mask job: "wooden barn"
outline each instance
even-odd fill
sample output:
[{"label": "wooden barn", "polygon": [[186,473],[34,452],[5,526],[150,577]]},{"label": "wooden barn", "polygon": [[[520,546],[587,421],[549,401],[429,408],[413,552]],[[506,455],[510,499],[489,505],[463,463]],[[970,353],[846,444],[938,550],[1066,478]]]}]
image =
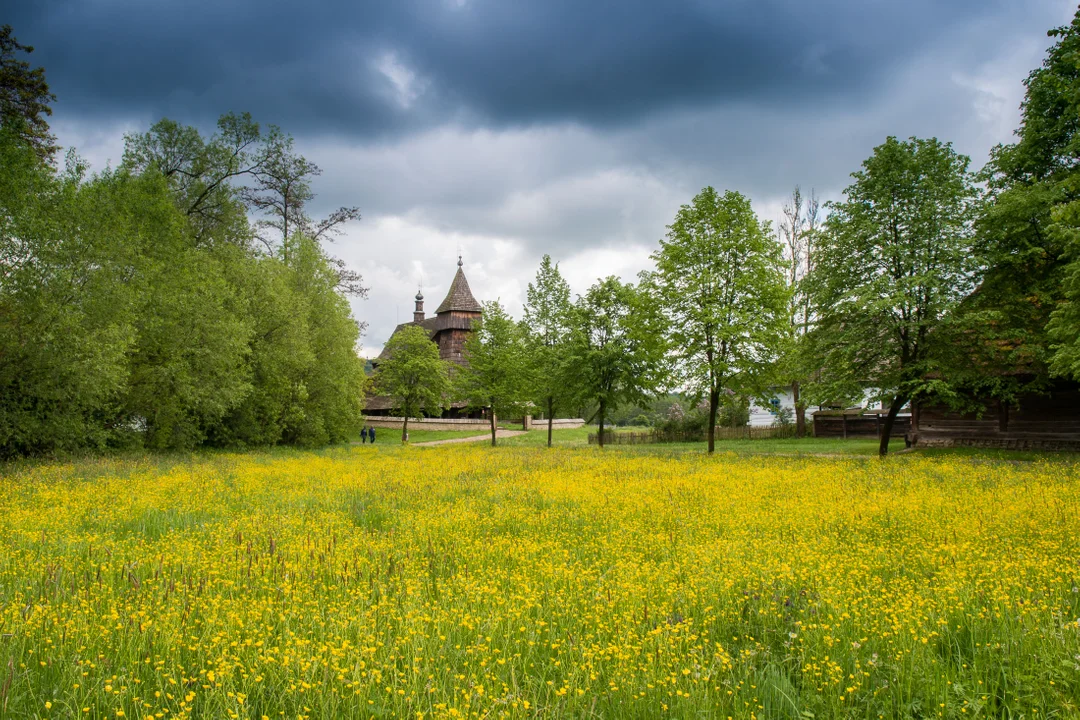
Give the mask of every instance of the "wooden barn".
[{"label": "wooden barn", "polygon": [[1021,396],[1015,404],[1004,404],[997,401],[987,401],[979,412],[957,412],[942,404],[921,403],[916,413],[916,421],[908,437],[916,447],[969,447],[1029,450],[1080,450],[1080,383],[1056,380],[1045,394],[1030,394]]}]

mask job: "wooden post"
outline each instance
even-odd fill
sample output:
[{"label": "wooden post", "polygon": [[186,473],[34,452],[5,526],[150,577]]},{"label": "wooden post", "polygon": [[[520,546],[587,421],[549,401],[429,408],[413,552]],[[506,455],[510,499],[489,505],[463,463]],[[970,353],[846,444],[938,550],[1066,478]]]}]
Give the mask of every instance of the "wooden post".
[{"label": "wooden post", "polygon": [[842,409],[841,413],[842,421],[842,435],[843,439],[847,439],[847,424],[846,417],[847,419],[846,413]]}]

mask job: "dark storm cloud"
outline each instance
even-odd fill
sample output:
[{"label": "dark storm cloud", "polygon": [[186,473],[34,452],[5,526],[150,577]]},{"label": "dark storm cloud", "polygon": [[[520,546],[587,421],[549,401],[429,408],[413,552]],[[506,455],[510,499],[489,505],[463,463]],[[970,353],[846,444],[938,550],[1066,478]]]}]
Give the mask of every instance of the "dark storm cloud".
[{"label": "dark storm cloud", "polygon": [[[4,13],[21,40],[37,46],[34,60],[44,65],[58,98],[57,112],[84,117],[171,117],[203,124],[230,110],[246,110],[297,135],[332,133],[344,137],[373,138],[452,122],[498,128],[566,121],[595,126],[627,125],[658,112],[737,102],[832,102],[872,85],[883,73],[963,21],[1001,10],[998,3],[975,0],[886,2],[882,0],[807,2],[803,0],[652,1],[638,0],[547,0],[524,3],[501,0],[425,0],[297,2],[290,0],[200,0],[168,3],[143,0],[37,0],[19,2]],[[402,96],[380,67],[389,62],[411,81]]]}]

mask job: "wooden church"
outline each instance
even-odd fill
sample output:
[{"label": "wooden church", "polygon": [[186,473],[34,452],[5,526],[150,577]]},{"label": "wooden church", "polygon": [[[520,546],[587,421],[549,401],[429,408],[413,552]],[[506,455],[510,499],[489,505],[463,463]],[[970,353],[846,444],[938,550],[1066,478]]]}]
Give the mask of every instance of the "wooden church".
[{"label": "wooden church", "polygon": [[[410,325],[418,325],[427,331],[432,341],[438,346],[441,359],[460,365],[464,363],[464,345],[472,331],[473,323],[482,316],[482,307],[473,295],[463,269],[463,262],[459,255],[457,270],[447,294],[436,310],[433,317],[425,317],[423,292],[417,292],[412,322],[399,324],[395,329],[394,334]],[[370,416],[385,416],[391,414],[391,399],[384,396],[368,396],[365,413]],[[464,404],[456,403],[444,412],[444,417],[464,417]],[[386,348],[372,363],[375,368],[386,358]]]}]

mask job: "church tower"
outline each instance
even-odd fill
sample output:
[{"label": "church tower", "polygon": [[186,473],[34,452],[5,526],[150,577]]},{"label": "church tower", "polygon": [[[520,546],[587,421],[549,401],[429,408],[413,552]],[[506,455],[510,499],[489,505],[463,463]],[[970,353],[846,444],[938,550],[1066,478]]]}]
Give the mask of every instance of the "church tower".
[{"label": "church tower", "polygon": [[416,324],[422,324],[425,318],[424,303],[424,298],[421,290],[418,289],[418,292],[415,297],[415,304],[413,322]]},{"label": "church tower", "polygon": [[447,295],[436,311],[437,323],[437,339],[441,358],[459,364],[464,364],[464,344],[472,329],[473,322],[482,317],[482,307],[473,296],[463,270],[463,261],[459,255],[458,268]]}]

